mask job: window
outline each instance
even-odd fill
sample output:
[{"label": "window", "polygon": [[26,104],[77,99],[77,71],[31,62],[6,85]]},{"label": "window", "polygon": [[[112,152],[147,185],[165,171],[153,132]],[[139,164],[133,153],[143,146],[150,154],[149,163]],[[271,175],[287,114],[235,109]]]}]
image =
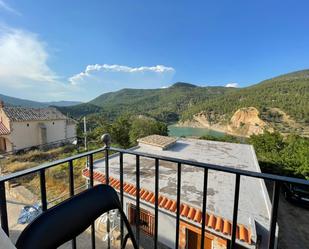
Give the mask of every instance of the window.
[{"label": "window", "polygon": [[52,122],[53,125],[56,123]]},{"label": "window", "polygon": [[[154,235],[155,227],[155,222],[154,215],[147,211],[141,208],[140,209],[140,221],[139,219],[140,226],[139,226],[142,231],[148,235],[152,236]],[[135,225],[136,223],[136,214],[137,216],[136,210],[136,206],[130,203],[128,207],[129,221],[131,225]]]},{"label": "window", "polygon": [[27,123],[27,127],[29,127],[29,123]]}]

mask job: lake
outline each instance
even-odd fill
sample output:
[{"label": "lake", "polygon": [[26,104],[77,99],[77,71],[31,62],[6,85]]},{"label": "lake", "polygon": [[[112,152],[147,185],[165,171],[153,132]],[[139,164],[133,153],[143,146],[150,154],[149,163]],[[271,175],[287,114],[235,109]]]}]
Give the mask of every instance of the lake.
[{"label": "lake", "polygon": [[179,127],[175,125],[169,125],[168,128],[169,132],[169,136],[182,137],[194,136],[199,137],[205,135],[210,135],[216,137],[222,137],[226,134],[225,133],[205,128],[201,128],[185,127]]}]

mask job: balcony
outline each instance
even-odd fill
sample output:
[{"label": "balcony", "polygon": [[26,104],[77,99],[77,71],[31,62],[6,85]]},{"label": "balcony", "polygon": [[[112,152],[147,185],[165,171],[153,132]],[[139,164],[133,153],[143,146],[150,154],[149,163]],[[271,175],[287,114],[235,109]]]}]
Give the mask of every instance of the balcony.
[{"label": "balcony", "polygon": [[[211,149],[208,144],[192,144],[183,142],[169,141],[154,145],[144,140],[144,146],[127,150],[110,147],[107,140],[105,146],[102,148],[41,165],[5,176],[0,177],[0,200],[1,226],[6,235],[10,235],[8,219],[6,192],[7,182],[32,174],[38,174],[40,181],[41,206],[44,213],[49,207],[47,199],[46,171],[51,168],[65,164],[68,171],[69,194],[72,198],[77,193],[74,184],[74,163],[77,159],[87,158],[87,166],[81,173],[88,181],[89,190],[98,184],[106,184],[112,186],[118,193],[122,209],[128,218],[135,235],[136,241],[140,248],[253,248],[277,248],[277,241],[279,229],[277,222],[280,190],[283,183],[299,184],[309,186],[308,181],[299,179],[262,173],[257,170],[248,170],[244,164],[239,163],[240,167],[231,167],[236,164],[243,155],[235,151],[230,151],[224,159],[229,159],[229,165],[201,162],[199,155],[203,156],[206,152],[200,150],[201,146],[207,149],[208,153],[207,158],[211,157]],[[91,233],[89,244],[89,248],[102,248],[103,243],[96,235],[101,232],[98,228],[98,223],[104,223],[106,248],[118,248],[125,235],[125,230],[122,218],[119,224],[119,237],[108,236],[113,228],[110,216],[102,216],[88,229]],[[271,183],[273,187],[271,203],[267,203],[269,197],[265,190],[265,180]],[[215,153],[212,157],[221,157],[217,152],[232,150],[231,146],[225,148],[222,144],[216,144]],[[78,248],[79,241],[73,238],[71,244],[72,248]],[[104,157],[94,161],[94,156],[104,153]],[[176,146],[171,149],[168,154],[168,146]],[[254,165],[254,153],[252,153],[253,162],[248,164]],[[214,187],[214,180],[220,183]],[[259,204],[260,197],[265,203]],[[120,243],[114,243],[118,238]],[[248,146],[246,153],[251,150]],[[128,249],[133,245],[127,244]],[[195,189],[190,182],[194,182]],[[263,196],[259,196],[260,190]]]}]

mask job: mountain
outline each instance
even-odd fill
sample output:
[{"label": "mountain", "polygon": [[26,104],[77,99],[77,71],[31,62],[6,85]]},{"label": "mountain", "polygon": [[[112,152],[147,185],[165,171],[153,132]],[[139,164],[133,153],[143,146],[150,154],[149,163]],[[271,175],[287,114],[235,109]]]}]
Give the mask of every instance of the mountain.
[{"label": "mountain", "polygon": [[52,101],[50,102],[43,102],[43,103],[48,105],[49,106],[64,106],[64,107],[77,105],[83,103],[79,101]]},{"label": "mountain", "polygon": [[27,107],[36,108],[47,107],[48,105],[43,103],[29,100],[12,97],[1,94],[0,95],[0,99],[7,105],[18,106]]},{"label": "mountain", "polygon": [[42,108],[50,106],[71,106],[76,105],[81,103],[82,102],[72,101],[63,101],[45,102],[41,102],[28,100],[19,98],[11,97],[6,95],[0,94],[0,98],[5,104],[14,106],[18,106],[36,108]]},{"label": "mountain", "polygon": [[230,91],[234,91],[234,89],[222,87],[201,87],[186,83],[176,83],[168,88],[152,89],[123,89],[119,91],[107,93],[101,95],[87,103],[70,107],[61,107],[60,110],[76,117],[94,113],[99,113],[102,115],[106,115],[108,118],[113,119],[122,113],[129,112],[133,114],[144,114],[162,121],[169,122],[174,122],[178,120],[182,112],[186,110],[190,106],[194,105],[199,102],[216,97]]},{"label": "mountain", "polygon": [[190,107],[183,113],[182,118],[184,120],[192,118],[194,114],[198,113],[202,111],[207,112],[211,112],[229,117],[240,108],[254,106],[261,112],[265,112],[270,108],[278,108],[283,111],[297,121],[302,122],[309,123],[309,70],[302,70],[272,78],[261,82],[258,84],[244,88],[240,88],[235,91],[226,92],[225,94],[212,99],[209,99],[205,101],[201,101],[195,105]]},{"label": "mountain", "polygon": [[[92,114],[93,115],[99,115],[112,120],[123,113],[137,114],[141,114],[166,122],[170,123],[179,121],[186,122],[197,119],[202,120],[204,124],[211,125],[215,125],[227,127],[235,113],[245,113],[255,107],[257,111],[253,113],[261,119],[260,123],[265,122],[265,126],[271,129],[277,129],[283,132],[287,132],[308,133],[309,121],[309,70],[303,70],[278,76],[248,87],[242,88],[210,87],[201,87],[188,83],[178,82],[167,88],[155,89],[123,89],[119,91],[102,94],[89,102],[69,107],[61,107],[60,110],[76,117]],[[254,124],[248,124],[251,130],[263,130],[261,129],[254,129]],[[242,134],[247,133],[242,130]],[[239,124],[234,127],[243,125]]]}]

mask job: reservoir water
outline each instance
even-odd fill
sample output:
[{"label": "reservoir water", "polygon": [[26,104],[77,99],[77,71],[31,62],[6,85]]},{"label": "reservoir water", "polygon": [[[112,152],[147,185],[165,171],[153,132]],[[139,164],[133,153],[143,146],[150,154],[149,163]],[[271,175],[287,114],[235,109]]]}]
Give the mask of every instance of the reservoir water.
[{"label": "reservoir water", "polygon": [[225,133],[216,131],[210,129],[204,128],[183,127],[179,127],[175,125],[169,125],[168,128],[169,132],[169,136],[182,137],[191,137],[189,136],[199,137],[205,135],[209,135],[217,137],[222,137],[226,134]]}]

